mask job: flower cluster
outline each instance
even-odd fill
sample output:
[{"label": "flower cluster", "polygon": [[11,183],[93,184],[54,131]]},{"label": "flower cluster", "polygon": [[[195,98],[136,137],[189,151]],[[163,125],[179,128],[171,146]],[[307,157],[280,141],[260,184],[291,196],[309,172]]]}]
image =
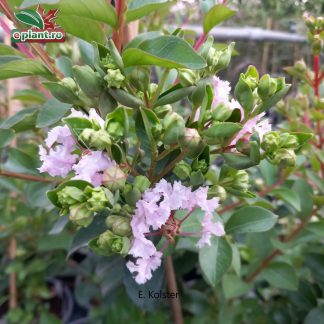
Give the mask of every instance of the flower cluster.
[{"label": "flower cluster", "polygon": [[[181,234],[180,227],[183,221],[188,218],[194,209],[199,208],[205,213],[201,223],[202,228],[197,246],[200,248],[205,245],[210,245],[210,241],[211,235],[221,236],[225,234],[223,226],[220,222],[213,222],[213,211],[219,206],[219,198],[213,198],[207,201],[207,195],[208,187],[202,187],[192,192],[190,187],[183,186],[180,182],[176,182],[172,185],[163,179],[153,187],[145,191],[141,200],[137,202],[135,211],[131,223],[134,238],[129,253],[137,260],[128,262],[127,266],[131,272],[135,272],[135,280],[140,284],[144,283],[152,277],[152,272],[160,266],[161,262],[162,252],[157,250],[153,243],[148,238],[150,230],[160,230],[161,234],[166,236],[171,239],[175,236]],[[180,221],[174,217],[175,210],[188,210],[187,216]]]},{"label": "flower cluster", "polygon": [[[110,167],[115,166],[115,162],[110,160],[107,154],[101,151],[94,151],[86,150],[82,155],[76,154],[78,147],[77,141],[67,125],[54,127],[48,134],[46,141],[45,139],[46,148],[40,145],[39,150],[40,158],[43,163],[39,170],[41,172],[46,172],[52,176],[66,177],[72,170],[76,175],[72,178],[87,181],[95,186],[101,186],[103,179],[103,171]],[[89,116],[79,111],[72,109],[72,111],[68,118],[73,117],[83,117],[93,122],[99,127],[103,127],[105,121],[96,113],[95,109],[90,109]]]}]

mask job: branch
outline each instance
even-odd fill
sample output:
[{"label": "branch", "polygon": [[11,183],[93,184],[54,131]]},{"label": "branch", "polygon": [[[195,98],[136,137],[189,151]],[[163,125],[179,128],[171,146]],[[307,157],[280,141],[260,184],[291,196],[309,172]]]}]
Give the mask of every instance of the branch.
[{"label": "branch", "polygon": [[173,293],[177,297],[173,298],[170,298],[170,299],[172,310],[174,320],[174,324],[183,324],[183,318],[180,299],[177,287],[176,278],[172,260],[172,258],[170,255],[165,258],[165,267],[167,279],[168,289],[169,293]]},{"label": "branch", "polygon": [[8,171],[0,170],[0,176],[15,178],[24,180],[41,182],[54,183],[59,183],[63,181],[59,179],[54,179],[36,176],[25,174],[24,174],[13,172]]}]

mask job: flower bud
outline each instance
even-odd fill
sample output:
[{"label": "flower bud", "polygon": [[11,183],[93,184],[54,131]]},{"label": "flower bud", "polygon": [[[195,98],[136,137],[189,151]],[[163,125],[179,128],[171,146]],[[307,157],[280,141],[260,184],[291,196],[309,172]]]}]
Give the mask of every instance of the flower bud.
[{"label": "flower bud", "polygon": [[299,142],[296,136],[288,133],[281,133],[280,136],[280,142],[279,146],[282,148],[293,149],[297,149],[299,146]]},{"label": "flower bud", "polygon": [[98,130],[97,131],[89,128],[85,128],[82,132],[80,136],[80,140],[84,142],[87,146],[96,148],[100,150],[103,150],[111,146],[111,140],[109,135],[106,131],[102,129]]},{"label": "flower bud", "polygon": [[185,123],[182,117],[178,114],[174,112],[172,112],[165,116],[163,120],[164,133],[163,138],[162,140],[164,144],[169,145],[173,145],[171,144],[177,143],[182,139],[185,133]]},{"label": "flower bud", "polygon": [[300,73],[303,73],[307,71],[307,67],[304,60],[300,60],[296,62],[295,61],[294,68],[295,70]]},{"label": "flower bud", "polygon": [[60,190],[57,194],[58,201],[62,206],[63,207],[68,207],[74,204],[79,203],[85,200],[84,193],[79,188],[71,186],[67,186]]},{"label": "flower bud", "polygon": [[241,190],[245,192],[246,191],[248,190],[249,184],[249,176],[247,172],[243,170],[238,170],[235,175],[234,180],[232,186],[233,189]]},{"label": "flower bud", "polygon": [[220,200],[220,202],[224,202],[226,200],[227,196],[226,189],[225,191],[224,187],[218,185],[214,185],[214,186],[209,187],[208,192],[208,199],[215,198],[213,197],[218,197]]},{"label": "flower bud", "polygon": [[97,245],[98,249],[105,251],[108,254],[115,253],[120,254],[124,256],[126,256],[129,250],[130,246],[130,241],[127,237],[123,237],[116,235],[112,232],[109,230],[106,231],[100,235],[97,241]]},{"label": "flower bud", "polygon": [[181,85],[185,86],[183,87],[194,85],[199,81],[199,77],[197,73],[195,71],[188,69],[183,68],[178,70],[178,74],[180,81]]},{"label": "flower bud", "polygon": [[69,210],[70,212],[69,217],[70,221],[80,226],[87,227],[92,222],[93,218],[93,212],[87,208],[87,204],[85,201],[84,203],[76,204],[71,206]]},{"label": "flower bud", "polygon": [[108,53],[106,57],[101,60],[102,65],[107,69],[111,69],[114,70],[118,68],[118,67],[114,61],[110,53]]},{"label": "flower bud", "polygon": [[[98,212],[103,210],[104,208],[108,207],[112,207],[113,197],[112,193],[107,189],[102,187],[98,187],[94,188],[88,186],[85,190],[85,195],[88,197],[87,202],[87,208],[92,211],[94,212]],[[110,198],[108,201],[108,197]]]},{"label": "flower bud", "polygon": [[312,47],[314,55],[319,55],[321,53],[323,46],[323,39],[321,39],[320,35],[316,35],[315,34],[314,39],[312,43]]},{"label": "flower bud", "polygon": [[163,126],[160,124],[156,124],[152,126],[151,131],[152,135],[155,140],[159,140],[160,139],[163,132]]},{"label": "flower bud", "polygon": [[208,170],[208,164],[204,159],[200,160],[196,159],[195,162],[194,160],[191,166],[193,171],[201,171],[204,175]]},{"label": "flower bud", "polygon": [[98,72],[93,71],[91,67],[86,65],[87,66],[74,66],[73,69],[73,74],[76,79],[77,82],[80,87],[85,94],[90,97],[96,97],[100,95],[102,91],[102,81]]},{"label": "flower bud", "polygon": [[140,190],[136,187],[131,186],[133,185],[127,184],[126,185],[124,189],[123,194],[123,195],[127,203],[133,206],[135,206],[138,200],[141,198],[142,194]]},{"label": "flower bud", "polygon": [[132,230],[130,224],[130,218],[122,216],[115,215],[111,215],[107,217],[106,222],[107,227],[115,234],[121,236],[129,236],[132,234]]},{"label": "flower bud", "polygon": [[170,105],[164,105],[162,106],[156,107],[154,111],[159,118],[163,119],[168,113],[172,112],[172,106]]},{"label": "flower bud", "polygon": [[140,175],[141,176],[136,176],[134,179],[133,186],[137,188],[142,193],[147,189],[150,187],[151,183],[147,177]]},{"label": "flower bud", "polygon": [[116,166],[112,166],[106,169],[103,174],[103,185],[107,188],[112,191],[115,191],[119,189],[123,189],[124,188],[127,176],[117,165]]},{"label": "flower bud", "polygon": [[229,106],[223,103],[221,103],[216,106],[216,108],[215,106],[211,114],[213,120],[216,121],[222,121],[220,122],[227,120],[231,115],[233,111]]},{"label": "flower bud", "polygon": [[150,69],[147,67],[137,67],[133,69],[130,75],[130,82],[136,89],[141,91],[143,92],[147,91],[148,85],[149,87],[150,75]]},{"label": "flower bud", "polygon": [[70,77],[66,77],[64,78],[58,83],[69,89],[73,92],[77,92],[79,90],[78,86],[74,80]]},{"label": "flower bud", "polygon": [[185,131],[184,136],[180,143],[180,144],[183,149],[187,149],[187,153],[188,157],[193,158],[195,158],[202,150],[204,146],[202,142],[202,140],[197,130],[193,128],[186,128]]},{"label": "flower bud", "polygon": [[276,132],[273,131],[273,132],[266,133],[263,137],[262,144],[261,142],[261,147],[267,154],[271,154],[275,152],[279,147],[280,139],[280,135]]},{"label": "flower bud", "polygon": [[185,180],[189,178],[191,173],[191,165],[184,161],[179,161],[175,166],[173,170],[173,173],[181,180]]},{"label": "flower bud", "polygon": [[158,88],[158,84],[154,83],[150,83],[148,89],[149,98],[152,99],[154,96]]},{"label": "flower bud", "polygon": [[280,149],[276,152],[274,158],[270,161],[274,164],[278,164],[282,167],[292,167],[295,165],[296,161],[296,156],[293,150],[289,149],[281,148],[283,149]]},{"label": "flower bud", "polygon": [[116,139],[122,137],[125,133],[125,129],[123,125],[120,122],[112,120],[108,122],[106,126],[107,133],[112,137]]},{"label": "flower bud", "polygon": [[112,69],[108,69],[107,71],[107,75],[103,78],[106,80],[108,87],[109,88],[113,87],[116,88],[120,88],[124,82],[125,78],[125,76],[121,73],[119,69],[114,70]]}]

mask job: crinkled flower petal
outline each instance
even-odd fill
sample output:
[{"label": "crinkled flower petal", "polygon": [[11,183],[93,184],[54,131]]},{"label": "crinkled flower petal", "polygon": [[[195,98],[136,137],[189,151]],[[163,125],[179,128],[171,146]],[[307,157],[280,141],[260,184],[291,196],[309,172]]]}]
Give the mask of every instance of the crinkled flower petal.
[{"label": "crinkled flower petal", "polygon": [[95,186],[100,186],[102,183],[103,171],[110,167],[115,166],[115,162],[111,161],[106,153],[99,151],[92,151],[87,154],[83,156],[77,164],[73,166],[73,170],[75,171],[76,175],[74,179],[84,180],[89,182]]},{"label": "crinkled flower petal", "polygon": [[68,148],[72,148],[75,144],[75,140],[72,135],[70,129],[66,125],[64,126],[58,126],[49,131],[47,138],[45,142],[48,148],[51,148],[55,142],[56,143],[61,144]]},{"label": "crinkled flower petal", "polygon": [[148,258],[153,255],[157,252],[156,248],[152,242],[144,237],[140,237],[142,238],[136,238],[132,241],[131,248],[129,252],[129,254],[133,255],[135,257]]}]

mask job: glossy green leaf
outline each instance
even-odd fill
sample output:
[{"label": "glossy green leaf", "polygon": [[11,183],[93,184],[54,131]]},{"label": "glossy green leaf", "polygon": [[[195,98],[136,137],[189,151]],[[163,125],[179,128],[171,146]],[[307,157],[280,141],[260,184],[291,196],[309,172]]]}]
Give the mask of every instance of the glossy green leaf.
[{"label": "glossy green leaf", "polygon": [[72,104],[82,104],[82,103],[78,96],[69,88],[59,83],[55,82],[43,82],[44,87],[50,91],[55,98],[62,102]]},{"label": "glossy green leaf", "polygon": [[20,132],[29,130],[34,128],[36,122],[37,114],[40,110],[37,108],[28,108],[24,109],[19,111],[19,112],[5,120],[1,123],[0,127],[6,129],[12,128],[15,132]]},{"label": "glossy green leaf", "polygon": [[279,198],[294,208],[298,211],[302,210],[301,209],[301,205],[300,198],[297,193],[290,189],[288,188],[283,187],[279,188],[275,188],[272,192],[273,195]]},{"label": "glossy green leaf", "polygon": [[14,130],[10,129],[6,129],[0,128],[0,148],[3,148],[9,145],[13,139],[15,134]]},{"label": "glossy green leaf", "polygon": [[45,102],[46,100],[44,94],[36,90],[30,89],[26,89],[22,90],[16,91],[15,95],[12,98],[12,99],[19,100],[24,103],[29,104],[31,103],[36,104],[41,104]]},{"label": "glossy green leaf", "polygon": [[134,0],[132,1],[131,1],[128,7],[126,18],[128,22],[139,19],[143,17],[145,17],[152,12],[158,10],[160,10],[165,7],[171,4],[171,1],[165,0]]},{"label": "glossy green leaf", "polygon": [[68,117],[64,119],[64,123],[68,125],[73,135],[75,135],[76,138],[79,138],[80,135],[85,128],[92,128],[92,124],[90,120],[86,118],[80,117]]},{"label": "glossy green leaf", "polygon": [[123,53],[123,59],[126,66],[156,65],[168,68],[181,68],[200,69],[206,66],[206,63],[202,57],[198,55],[186,41],[180,38],[173,36],[162,36],[147,40],[139,44],[138,48],[127,48]]},{"label": "glossy green leaf", "polygon": [[236,84],[234,93],[237,100],[241,105],[246,112],[250,112],[253,110],[254,106],[254,100],[253,96],[252,91],[247,83],[244,79],[243,75],[241,73],[241,75],[237,84]]},{"label": "glossy green leaf", "polygon": [[242,295],[248,292],[251,288],[251,286],[235,275],[233,274],[227,274],[223,277],[222,284],[222,285],[224,293],[226,299],[237,297]]},{"label": "glossy green leaf", "polygon": [[293,184],[292,189],[299,197],[300,201],[300,211],[296,212],[296,216],[303,219],[309,217],[312,212],[313,208],[313,192],[311,187],[306,181],[302,179],[299,179]]},{"label": "glossy green leaf", "polygon": [[5,80],[5,79],[21,77],[30,76],[41,76],[48,79],[53,79],[53,74],[43,65],[38,61],[31,59],[22,59],[8,62],[4,64],[0,65],[0,80]]},{"label": "glossy green leaf", "polygon": [[225,229],[226,233],[231,234],[243,233],[256,232],[262,232],[270,230],[275,224],[278,217],[270,211],[261,207],[253,206],[248,206],[239,209],[232,215],[227,223],[226,222]]},{"label": "glossy green leaf", "polygon": [[60,121],[66,114],[69,110],[70,110],[71,106],[70,104],[66,104],[61,102],[56,99],[50,99],[49,101],[44,104],[41,108],[39,113],[37,117],[36,126],[40,128],[47,127],[52,125]]},{"label": "glossy green leaf", "polygon": [[286,263],[282,262],[272,262],[268,267],[264,269],[262,273],[262,277],[266,280],[273,286],[282,289],[293,290],[297,290],[298,286],[298,279],[294,268],[290,265]]},{"label": "glossy green leaf", "polygon": [[202,247],[199,251],[199,263],[202,270],[204,276],[209,284],[215,287],[229,268],[231,264],[232,260],[232,249],[228,242],[223,238],[213,236],[211,240],[211,245]]},{"label": "glossy green leaf", "polygon": [[232,137],[233,135],[239,131],[242,127],[241,125],[237,123],[225,122],[220,122],[209,127],[207,130],[203,131],[203,135],[207,138],[209,142],[216,143],[220,141],[221,140]]},{"label": "glossy green leaf", "polygon": [[203,21],[203,25],[204,33],[206,34],[215,26],[226,20],[235,14],[235,11],[232,10],[223,5],[217,5],[213,7],[206,13],[206,14]]},{"label": "glossy green leaf", "polygon": [[251,167],[258,164],[251,160],[251,158],[245,155],[238,153],[223,153],[222,155],[226,163],[233,168],[237,169],[237,170],[250,168]]}]

